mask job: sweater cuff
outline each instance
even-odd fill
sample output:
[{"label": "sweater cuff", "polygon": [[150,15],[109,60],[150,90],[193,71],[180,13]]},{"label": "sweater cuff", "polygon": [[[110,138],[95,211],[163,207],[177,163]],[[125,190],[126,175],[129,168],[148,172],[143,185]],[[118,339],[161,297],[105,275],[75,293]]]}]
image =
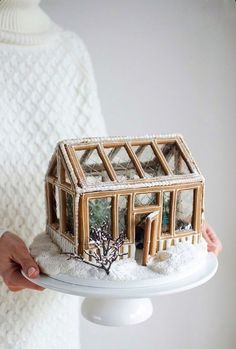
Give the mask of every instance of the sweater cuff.
[{"label": "sweater cuff", "polygon": [[4,228],[0,227],[0,239],[1,237],[4,233],[8,231],[6,228]]}]

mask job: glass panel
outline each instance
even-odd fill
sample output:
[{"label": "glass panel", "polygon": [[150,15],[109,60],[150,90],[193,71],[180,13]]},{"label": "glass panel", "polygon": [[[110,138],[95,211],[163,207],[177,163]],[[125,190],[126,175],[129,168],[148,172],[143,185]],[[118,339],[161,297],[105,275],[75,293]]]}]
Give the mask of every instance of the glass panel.
[{"label": "glass panel", "polygon": [[117,176],[119,181],[124,181],[132,179],[138,179],[140,178],[136,170],[135,166],[133,162],[129,156],[127,151],[125,147],[123,146],[119,146],[121,147],[105,148],[105,151],[109,159],[112,164]]},{"label": "glass panel", "polygon": [[170,228],[171,206],[172,196],[173,196],[172,192],[163,192],[163,197],[162,216],[162,235],[166,235],[170,234]]},{"label": "glass panel", "polygon": [[59,192],[58,188],[51,184],[49,184],[49,191],[51,192],[51,196],[49,193],[51,200],[52,218],[52,219],[51,223],[57,225],[57,228],[59,228],[59,220],[60,214],[59,197]]},{"label": "glass panel", "polygon": [[157,205],[157,194],[153,192],[149,193],[147,193],[137,194],[135,196],[135,206],[142,206]]},{"label": "glass panel", "polygon": [[65,181],[67,184],[71,184],[71,181],[66,170],[65,171]]},{"label": "glass panel", "polygon": [[110,197],[105,198],[90,199],[89,202],[89,218],[90,228],[96,226],[100,227],[103,223],[107,223],[110,230],[111,230],[112,224],[112,198]]},{"label": "glass panel", "polygon": [[74,235],[74,212],[73,208],[74,208],[73,202],[73,198],[70,194],[66,193],[65,192],[66,208],[66,232],[68,232],[73,235]]},{"label": "glass panel", "polygon": [[178,144],[175,142],[176,143],[158,144],[158,145],[165,157],[170,168],[175,175],[182,175],[191,173],[188,167],[186,162],[183,157],[179,148]]},{"label": "glass panel", "polygon": [[184,230],[193,230],[193,218],[194,198],[194,191],[195,190],[191,189],[190,190],[186,190],[178,191],[177,195],[176,212],[176,216],[175,229],[178,233]]},{"label": "glass panel", "polygon": [[57,174],[57,160],[54,160],[53,163],[53,165],[50,171],[49,175],[54,177],[58,177]]},{"label": "glass panel", "polygon": [[99,183],[104,182],[110,181],[110,179],[107,172],[105,168],[102,160],[99,155],[96,148],[91,150],[77,150],[76,153],[77,158],[79,161],[85,174],[87,183],[89,185],[94,185]]},{"label": "glass panel", "polygon": [[63,184],[67,184],[71,185],[71,181],[67,171],[62,163],[61,162],[62,176],[62,182]]},{"label": "glass panel", "polygon": [[154,177],[162,176],[166,175],[161,164],[159,160],[156,156],[150,144],[146,145],[142,145],[132,146],[132,148],[136,154],[141,164],[147,178]]},{"label": "glass panel", "polygon": [[124,232],[127,236],[128,218],[128,197],[127,195],[123,196],[123,195],[119,197],[118,205],[119,215],[119,233]]}]

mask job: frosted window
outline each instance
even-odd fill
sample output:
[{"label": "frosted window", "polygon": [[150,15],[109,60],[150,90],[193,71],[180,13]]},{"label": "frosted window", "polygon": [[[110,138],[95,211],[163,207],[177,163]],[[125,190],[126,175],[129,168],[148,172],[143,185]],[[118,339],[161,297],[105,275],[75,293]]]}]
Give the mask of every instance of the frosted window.
[{"label": "frosted window", "polygon": [[70,194],[66,193],[65,192],[66,208],[66,232],[68,232],[73,235],[74,235],[74,211],[73,198]]},{"label": "frosted window", "polygon": [[132,179],[138,179],[140,178],[135,167],[135,166],[126,149],[124,146],[119,146],[121,147],[105,148],[105,151],[116,173],[119,182],[120,181],[124,181]]},{"label": "frosted window", "polygon": [[119,196],[118,206],[119,214],[119,233],[123,232],[123,233],[127,234],[128,220],[128,196],[126,195],[121,195],[123,196]]},{"label": "frosted window", "polygon": [[136,194],[135,197],[135,206],[142,206],[157,205],[157,194],[155,193],[144,193],[140,194]]},{"label": "frosted window", "polygon": [[177,195],[176,210],[176,215],[175,228],[176,232],[179,232],[189,230],[193,230],[193,221],[194,195],[194,191],[195,190],[192,189],[188,190],[184,190],[178,191]]},{"label": "frosted window", "polygon": [[53,168],[51,174],[52,176],[57,178],[58,177],[57,174],[57,162],[56,164]]},{"label": "frosted window", "polygon": [[57,158],[55,157],[52,162],[52,164],[50,164],[50,168],[51,167],[49,172],[49,176],[58,177],[57,170]]},{"label": "frosted window", "polygon": [[104,165],[102,160],[99,155],[97,149],[94,149],[90,150],[77,150],[76,153],[77,159],[79,160],[80,164],[81,165],[86,177],[86,181],[88,185],[93,185],[98,184],[102,182],[106,182],[111,180],[110,179]]},{"label": "frosted window", "polygon": [[163,196],[162,213],[162,235],[166,235],[170,234],[170,228],[171,210],[171,204],[173,194],[170,192],[163,192]]},{"label": "frosted window", "polygon": [[189,168],[188,168],[187,164],[182,155],[179,147],[177,143],[175,141],[174,143],[160,144],[158,144],[158,145],[166,159],[167,162],[174,175],[182,175],[191,173]]},{"label": "frosted window", "polygon": [[48,183],[49,193],[50,204],[51,214],[51,221],[50,223],[55,225],[57,229],[58,228],[59,228],[60,207],[59,198],[59,192],[58,188],[53,185],[50,183],[49,185]]},{"label": "frosted window", "polygon": [[69,176],[66,170],[64,168],[64,179],[65,183],[70,184],[71,184],[71,181]]},{"label": "frosted window", "polygon": [[61,164],[62,175],[61,178],[62,176],[61,180],[63,184],[67,184],[71,185],[71,181],[68,173],[63,164],[62,162]]},{"label": "frosted window", "polygon": [[145,177],[149,178],[152,177],[164,176],[165,174],[164,170],[160,161],[156,156],[150,144],[146,145],[142,145],[132,146],[132,148],[139,160],[145,173]]},{"label": "frosted window", "polygon": [[90,230],[92,226],[93,227],[98,226],[98,227],[105,223],[107,223],[110,230],[112,226],[112,198],[108,197],[105,198],[90,199],[89,202],[89,214]]}]

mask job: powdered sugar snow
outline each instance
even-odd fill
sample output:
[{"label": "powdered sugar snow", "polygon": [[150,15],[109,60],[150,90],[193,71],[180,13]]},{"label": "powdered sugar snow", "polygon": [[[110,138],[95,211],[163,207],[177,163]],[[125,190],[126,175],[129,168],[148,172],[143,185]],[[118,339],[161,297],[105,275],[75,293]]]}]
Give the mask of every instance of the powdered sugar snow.
[{"label": "powdered sugar snow", "polygon": [[207,244],[203,238],[199,244],[194,245],[188,242],[182,242],[178,243],[174,246],[169,247],[166,251],[160,251],[154,256],[149,258],[148,265],[144,266],[139,265],[134,259],[128,258],[115,261],[112,265],[108,276],[105,271],[71,258],[69,260],[67,255],[61,253],[60,248],[54,243],[46,233],[42,233],[36,237],[30,247],[30,252],[39,265],[42,272],[50,276],[55,276],[58,274],[64,274],[81,279],[118,280],[143,280],[161,278],[166,275],[172,275],[176,273],[184,273],[187,271],[191,273],[204,261],[207,254]]}]

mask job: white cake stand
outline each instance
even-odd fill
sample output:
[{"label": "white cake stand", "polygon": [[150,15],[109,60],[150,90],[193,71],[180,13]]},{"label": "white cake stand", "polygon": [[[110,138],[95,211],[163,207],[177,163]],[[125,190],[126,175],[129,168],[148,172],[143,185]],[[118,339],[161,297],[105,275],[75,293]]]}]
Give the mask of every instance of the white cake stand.
[{"label": "white cake stand", "polygon": [[[111,282],[107,281],[105,284],[100,281],[95,287],[95,281],[91,282],[87,281],[86,284],[81,281],[81,285],[63,281],[42,274],[35,279],[31,279],[23,273],[26,278],[32,282],[45,288],[64,293],[85,297],[83,301],[81,310],[84,317],[91,322],[102,325],[111,326],[123,326],[136,324],[145,321],[152,315],[153,309],[152,303],[149,297],[173,294],[188,290],[204,284],[213,277],[217,270],[218,266],[218,262],[216,257],[213,253],[208,253],[206,260],[193,274],[181,278],[173,279],[163,277],[159,282],[153,279],[153,283],[142,280],[133,282],[131,281],[127,282],[119,281]],[[102,287],[103,283],[106,287]]]}]

